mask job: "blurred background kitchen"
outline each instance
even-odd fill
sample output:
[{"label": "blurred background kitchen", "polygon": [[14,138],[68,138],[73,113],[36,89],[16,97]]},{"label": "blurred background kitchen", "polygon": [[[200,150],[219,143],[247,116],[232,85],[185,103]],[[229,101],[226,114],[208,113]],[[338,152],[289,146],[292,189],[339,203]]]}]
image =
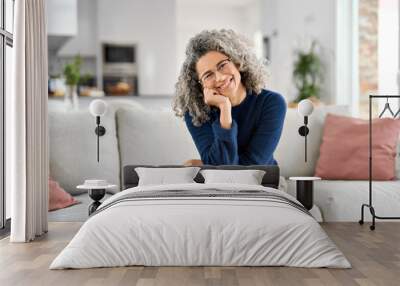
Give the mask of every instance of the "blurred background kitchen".
[{"label": "blurred background kitchen", "polygon": [[295,86],[293,72],[299,61],[299,52],[309,53],[312,41],[317,43],[315,51],[319,61],[319,94],[305,94],[326,104],[350,104],[354,115],[362,115],[367,110],[368,94],[374,93],[398,92],[399,49],[399,0],[201,0],[55,0],[48,0],[49,94],[52,98],[61,98],[67,93],[66,80],[74,84],[74,71],[79,74],[77,82],[79,98],[93,96],[137,98],[171,98],[184,55],[185,47],[190,37],[204,29],[229,28],[243,34],[251,40],[259,57],[266,57],[269,61],[270,78],[269,87],[285,96],[288,102],[296,101],[301,91]]}]

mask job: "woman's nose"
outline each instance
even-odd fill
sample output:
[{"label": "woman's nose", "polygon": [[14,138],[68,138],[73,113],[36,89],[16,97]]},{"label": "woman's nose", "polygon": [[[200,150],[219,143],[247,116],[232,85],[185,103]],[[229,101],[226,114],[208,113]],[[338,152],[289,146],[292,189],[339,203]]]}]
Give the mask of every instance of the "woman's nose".
[{"label": "woman's nose", "polygon": [[216,82],[224,81],[227,75],[224,74],[218,71],[216,71],[215,74],[215,78]]}]

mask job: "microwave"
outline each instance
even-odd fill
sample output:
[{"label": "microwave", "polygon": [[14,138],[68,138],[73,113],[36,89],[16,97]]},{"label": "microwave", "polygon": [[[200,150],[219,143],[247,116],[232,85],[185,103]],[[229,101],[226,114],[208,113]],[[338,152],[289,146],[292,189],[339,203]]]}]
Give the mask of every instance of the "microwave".
[{"label": "microwave", "polygon": [[104,43],[102,44],[103,74],[103,86],[104,90],[107,95],[138,95],[138,84],[136,56],[136,46],[127,44]]},{"label": "microwave", "polygon": [[103,76],[134,76],[137,74],[136,65],[136,49],[135,45],[117,44],[103,43],[102,49],[103,55]]}]

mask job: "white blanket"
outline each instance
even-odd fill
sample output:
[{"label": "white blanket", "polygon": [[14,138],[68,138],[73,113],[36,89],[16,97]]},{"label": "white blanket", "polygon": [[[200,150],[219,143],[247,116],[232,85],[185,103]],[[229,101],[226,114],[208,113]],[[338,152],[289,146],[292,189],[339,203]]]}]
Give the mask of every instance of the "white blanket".
[{"label": "white blanket", "polygon": [[97,213],[87,220],[72,240],[51,264],[50,269],[104,267],[135,265],[156,266],[203,266],[207,265],[222,266],[280,266],[348,268],[352,266],[326,234],[317,222],[308,214],[289,204],[263,198],[247,197],[197,197],[145,198],[117,201],[132,194],[137,195],[137,192],[179,190],[197,190],[204,193],[207,189],[214,188],[220,191],[259,190],[282,196],[298,203],[293,197],[279,190],[260,186],[231,184],[179,184],[174,185],[146,186],[128,189],[109,198],[101,205]]}]

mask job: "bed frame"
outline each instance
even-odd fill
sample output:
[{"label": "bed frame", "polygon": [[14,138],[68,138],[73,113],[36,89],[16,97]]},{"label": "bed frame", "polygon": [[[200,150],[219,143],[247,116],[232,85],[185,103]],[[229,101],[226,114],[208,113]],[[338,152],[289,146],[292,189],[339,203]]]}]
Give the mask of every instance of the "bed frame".
[{"label": "bed frame", "polygon": [[[253,165],[249,166],[229,165],[211,166],[213,165],[203,165],[205,166],[200,166],[201,170],[209,169],[230,170],[262,170],[267,171],[262,180],[262,186],[270,187],[278,189],[280,172],[279,167],[274,165],[269,166],[267,165]],[[152,165],[128,165],[123,167],[122,183],[123,181],[123,190],[134,187],[138,186],[139,179],[138,175],[135,170],[136,167],[163,168],[172,168],[186,167],[181,165],[162,165],[158,166]],[[198,183],[204,183],[204,179],[200,173],[198,173],[194,180]]]}]

